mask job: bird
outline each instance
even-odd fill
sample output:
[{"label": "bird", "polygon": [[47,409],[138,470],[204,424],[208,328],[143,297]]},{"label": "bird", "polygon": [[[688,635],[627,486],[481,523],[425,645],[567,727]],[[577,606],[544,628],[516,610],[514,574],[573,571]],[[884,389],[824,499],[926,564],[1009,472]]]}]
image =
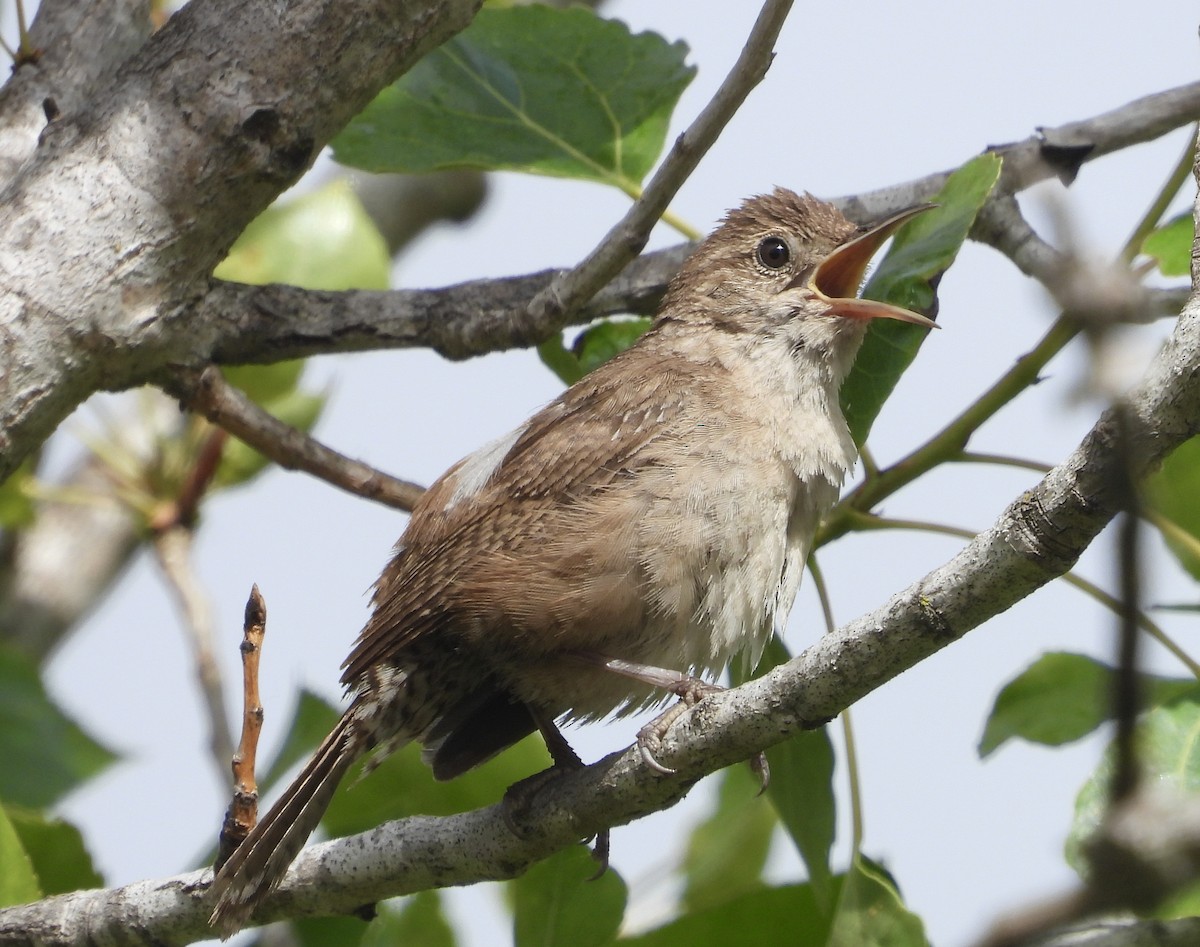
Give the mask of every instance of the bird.
[{"label": "bird", "polygon": [[869,261],[892,233],[930,205],[919,205],[865,228],[854,225],[831,203],[778,187],[730,210],[671,280],[649,329],[635,344],[586,375],[517,428],[456,463],[423,494],[374,589],[371,614],[341,670],[349,706],[305,767],[214,876],[212,925],[226,935],[240,928],[279,881],[319,822],[344,774],[363,756],[377,759],[415,740],[437,779],[452,779],[535,731],[542,732],[556,766],[581,765],[557,725],[625,716],[676,696],[681,700],[638,732],[637,745],[650,768],[668,773],[655,754],[677,713],[719,688],[710,681],[741,651],[754,663],[791,608],[818,523],[834,503],[858,456],[839,404],[839,391],[872,319],[887,318],[933,328],[926,316],[857,295]]}]

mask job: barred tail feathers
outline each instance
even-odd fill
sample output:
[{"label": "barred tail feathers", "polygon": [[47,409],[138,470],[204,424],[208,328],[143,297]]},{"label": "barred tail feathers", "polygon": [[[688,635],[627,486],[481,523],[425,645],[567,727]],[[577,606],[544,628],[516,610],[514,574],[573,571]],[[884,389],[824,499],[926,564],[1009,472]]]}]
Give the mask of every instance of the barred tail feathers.
[{"label": "barred tail feathers", "polygon": [[217,902],[209,921],[224,939],[241,930],[259,904],[284,877],[290,865],[322,818],[342,777],[367,748],[367,742],[356,728],[351,716],[347,713],[324,740],[310,761],[217,873],[211,888]]}]

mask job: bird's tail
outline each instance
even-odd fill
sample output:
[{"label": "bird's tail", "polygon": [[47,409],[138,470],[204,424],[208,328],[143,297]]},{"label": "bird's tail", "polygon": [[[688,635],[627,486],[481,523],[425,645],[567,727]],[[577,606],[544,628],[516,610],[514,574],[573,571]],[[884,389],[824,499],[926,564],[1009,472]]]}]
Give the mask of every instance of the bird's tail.
[{"label": "bird's tail", "polygon": [[368,747],[348,713],[324,740],[312,758],[271,809],[257,824],[216,874],[212,888],[217,901],[209,922],[225,938],[242,928],[262,900],[283,878],[292,862],[320,821],[343,775]]}]

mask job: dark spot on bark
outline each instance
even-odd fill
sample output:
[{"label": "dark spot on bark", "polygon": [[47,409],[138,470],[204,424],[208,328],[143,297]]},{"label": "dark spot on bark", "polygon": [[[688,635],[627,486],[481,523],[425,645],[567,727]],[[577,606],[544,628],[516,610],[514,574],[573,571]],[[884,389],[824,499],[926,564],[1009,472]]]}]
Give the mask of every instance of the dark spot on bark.
[{"label": "dark spot on bark", "polygon": [[249,138],[268,143],[273,143],[278,134],[281,124],[279,114],[275,109],[263,108],[254,111],[242,124],[242,131]]}]

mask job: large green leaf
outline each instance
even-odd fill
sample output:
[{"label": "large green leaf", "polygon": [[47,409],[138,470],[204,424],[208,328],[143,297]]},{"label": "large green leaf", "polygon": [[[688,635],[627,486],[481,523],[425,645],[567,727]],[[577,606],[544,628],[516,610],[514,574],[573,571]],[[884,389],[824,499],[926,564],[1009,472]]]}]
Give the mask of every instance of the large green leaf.
[{"label": "large green leaf", "polygon": [[0,648],[0,759],[5,763],[0,769],[0,799],[34,808],[41,808],[52,804],[73,788],[102,770],[117,757],[91,738],[53,703],[45,692],[34,663],[27,657],[11,649]]},{"label": "large green leaf", "polygon": [[7,814],[40,883],[41,892],[44,896],[103,886],[103,878],[96,870],[79,831],[75,826],[58,819],[48,818],[39,812],[16,806],[8,806]]},{"label": "large green leaf", "polygon": [[1148,504],[1171,523],[1161,531],[1165,541],[1182,566],[1196,579],[1200,579],[1200,505],[1195,501],[1200,494],[1200,437],[1193,437],[1185,442],[1167,457],[1159,471],[1146,480],[1146,495]]},{"label": "large green leaf", "polygon": [[924,947],[928,944],[921,919],[906,908],[891,878],[879,866],[858,855],[842,884],[837,911],[827,943],[830,947]]},{"label": "large green leaf", "polygon": [[[836,826],[836,798],[833,784],[834,764],[833,749],[825,728],[798,732],[786,741],[766,750],[772,776],[766,793],[806,865],[813,894],[827,914],[832,906],[832,870],[828,861]],[[774,636],[765,649],[753,676],[759,676],[790,659],[790,654],[778,636]],[[730,670],[735,683],[742,683],[748,676],[735,664]]]},{"label": "large green leaf", "polygon": [[[891,248],[862,292],[864,297],[887,302],[929,315],[936,310],[936,286],[946,270],[951,266],[977,215],[999,178],[1001,158],[987,153],[972,160],[953,173],[932,201],[939,206],[907,223],[894,237]],[[863,444],[882,406],[913,359],[929,330],[915,325],[880,319],[873,321],[852,370],[841,390],[841,403],[855,443]]]},{"label": "large green leaf", "polygon": [[[1042,656],[1001,690],[989,715],[978,749],[980,757],[986,757],[1009,739],[1017,737],[1049,746],[1058,746],[1084,737],[1110,718],[1115,671],[1111,667],[1084,655],[1053,651]],[[1149,704],[1158,705],[1192,694],[1200,694],[1200,684],[1194,679],[1174,679],[1142,674],[1141,678],[1144,700]]]},{"label": "large green leaf", "polygon": [[651,33],[631,34],[623,23],[604,20],[584,8],[559,9],[535,5],[482,10],[470,27],[427,56],[395,84],[385,91],[332,142],[337,160],[366,170],[416,172],[456,167],[515,170],[607,182],[633,192],[661,153],[671,111],[696,70],[683,64],[688,48]]},{"label": "large green leaf", "polygon": [[[1137,762],[1142,780],[1159,794],[1175,793],[1181,797],[1200,794],[1200,700],[1185,698],[1154,708],[1141,717],[1137,733]],[[1088,865],[1084,853],[1087,840],[1096,832],[1107,810],[1115,764],[1114,748],[1110,745],[1103,755],[1100,763],[1078,794],[1072,826],[1066,844],[1067,862],[1085,878]]]},{"label": "large green leaf", "polygon": [[388,289],[390,280],[390,258],[383,238],[346,181],[335,181],[309,194],[270,207],[249,224],[213,275],[225,280],[255,285],[285,283],[313,290]]},{"label": "large green leaf", "polygon": [[734,766],[722,771],[714,807],[710,815],[691,832],[683,865],[685,885],[682,901],[686,910],[697,910],[726,901],[763,886],[762,875],[778,821],[770,805],[759,793],[759,781],[748,766]]},{"label": "large green leaf", "polygon": [[0,908],[12,905],[27,903],[41,898],[41,892],[36,874],[31,861],[24,849],[18,834],[9,819],[4,808],[0,804]]},{"label": "large green leaf", "polygon": [[1173,218],[1147,235],[1142,244],[1141,252],[1154,259],[1163,275],[1170,276],[1186,276],[1190,274],[1192,245],[1194,241],[1194,219],[1190,211]]},{"label": "large green leaf", "polygon": [[[827,942],[830,926],[830,913],[818,904],[808,884],[755,890],[711,908],[691,912],[664,926],[641,935],[617,940],[618,947],[696,947],[700,945],[736,945],[740,947],[778,947],[782,945],[802,945],[806,947],[819,947]],[[835,890],[841,882],[836,878]]]},{"label": "large green leaf", "polygon": [[626,884],[612,868],[596,878],[597,866],[584,846],[578,845],[567,848],[536,864],[512,883],[514,911],[514,947],[599,947],[612,941],[622,921],[627,895]]}]

